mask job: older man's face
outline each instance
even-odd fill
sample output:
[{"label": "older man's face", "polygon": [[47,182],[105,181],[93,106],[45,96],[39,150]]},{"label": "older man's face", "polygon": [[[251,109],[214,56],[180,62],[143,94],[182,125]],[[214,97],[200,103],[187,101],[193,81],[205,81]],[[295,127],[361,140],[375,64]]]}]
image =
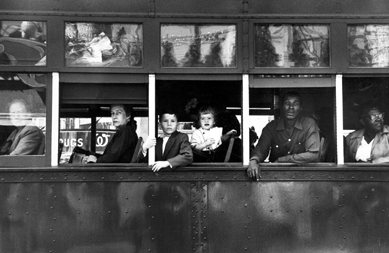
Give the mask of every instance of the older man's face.
[{"label": "older man's face", "polygon": [[283,114],[286,119],[291,120],[296,119],[299,115],[302,109],[301,104],[299,97],[295,96],[287,96],[284,101],[283,105],[282,106],[283,110]]},{"label": "older man's face", "polygon": [[362,121],[366,128],[366,129],[370,130],[374,132],[378,132],[382,130],[383,129],[384,121],[384,114],[380,111],[376,109],[375,109],[368,111],[368,115],[365,116]]},{"label": "older man's face", "polygon": [[22,103],[15,103],[11,105],[9,110],[10,116],[11,121],[13,125],[17,126],[21,126],[26,125],[29,119],[29,114],[24,104]]}]

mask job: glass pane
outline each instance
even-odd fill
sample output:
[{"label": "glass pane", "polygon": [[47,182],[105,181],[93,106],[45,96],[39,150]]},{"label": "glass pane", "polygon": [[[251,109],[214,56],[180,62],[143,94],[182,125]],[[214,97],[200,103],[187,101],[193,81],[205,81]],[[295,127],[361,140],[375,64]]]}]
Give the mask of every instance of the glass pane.
[{"label": "glass pane", "polygon": [[[333,105],[335,92],[334,88],[250,88],[250,116],[249,120],[250,132],[250,157],[255,157],[261,162],[288,163],[336,162],[336,146],[334,117],[335,113]],[[293,126],[290,132],[287,127],[289,123]],[[277,86],[277,80],[274,80],[274,85]]]},{"label": "glass pane", "polygon": [[329,67],[329,25],[292,25],[284,24],[282,25],[255,25],[255,67]]},{"label": "glass pane", "polygon": [[389,67],[389,25],[349,25],[348,28],[349,54],[349,66],[354,67]]},{"label": "glass pane", "polygon": [[[242,162],[241,113],[241,103],[242,85],[241,81],[189,81],[158,81],[156,85],[156,91],[157,95],[156,107],[159,114],[161,109],[170,108],[178,115],[178,119],[177,130],[182,133],[187,134],[192,150],[194,157],[193,162],[204,162],[208,163],[213,162]],[[232,152],[230,156],[227,156],[227,150],[231,144]],[[158,130],[158,136],[163,136],[163,131],[160,127]]]},{"label": "glass pane", "polygon": [[131,67],[142,66],[143,56],[143,29],[142,24],[129,24],[107,23],[86,23],[66,22],[65,39],[65,50],[66,66],[99,67]]},{"label": "glass pane", "polygon": [[161,25],[161,67],[236,67],[236,25],[169,25]]},{"label": "glass pane", "polygon": [[0,73],[0,104],[0,155],[43,155],[45,151],[46,117],[46,87],[47,79],[46,75],[40,74],[22,74]]},{"label": "glass pane", "polygon": [[0,65],[17,65],[40,66],[46,66],[46,39],[47,31],[46,22],[26,21],[0,21]]},{"label": "glass pane", "polygon": [[389,162],[389,128],[387,124],[386,114],[389,110],[389,103],[388,99],[389,93],[389,79],[385,77],[365,78],[344,78],[343,83],[343,99],[344,121],[343,119],[344,129],[343,134],[345,138],[345,162],[357,162],[362,164],[379,163]]}]

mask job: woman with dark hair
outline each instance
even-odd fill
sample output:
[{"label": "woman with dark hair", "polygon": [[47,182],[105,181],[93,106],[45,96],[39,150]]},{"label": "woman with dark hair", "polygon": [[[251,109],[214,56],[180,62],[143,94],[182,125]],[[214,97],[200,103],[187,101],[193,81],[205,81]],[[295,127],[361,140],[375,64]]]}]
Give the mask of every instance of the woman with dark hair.
[{"label": "woman with dark hair", "polygon": [[116,105],[111,105],[111,116],[113,124],[116,128],[116,132],[108,144],[104,152],[101,156],[97,157],[93,155],[89,155],[86,162],[107,163],[130,163],[138,140],[138,137],[136,133],[136,122],[133,115],[133,110],[131,106],[122,104],[118,104]]}]

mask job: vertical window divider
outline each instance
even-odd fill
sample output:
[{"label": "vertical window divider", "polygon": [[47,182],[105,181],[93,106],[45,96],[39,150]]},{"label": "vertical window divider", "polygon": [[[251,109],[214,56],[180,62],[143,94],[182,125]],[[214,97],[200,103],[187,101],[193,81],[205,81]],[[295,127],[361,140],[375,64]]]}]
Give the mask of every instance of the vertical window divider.
[{"label": "vertical window divider", "polygon": [[52,113],[51,122],[51,128],[52,126],[51,135],[51,166],[58,166],[58,158],[59,126],[59,73],[57,72],[53,72],[52,75],[52,95],[51,93],[52,100],[51,115]]},{"label": "vertical window divider", "polygon": [[[155,74],[149,74],[149,78],[148,97],[148,105],[149,111],[148,109],[149,125],[149,129],[148,133],[149,137],[155,137],[156,129],[156,83]],[[148,161],[149,165],[152,165],[155,161],[155,148],[152,148],[148,150]]]},{"label": "vertical window divider", "polygon": [[337,150],[337,164],[340,165],[344,165],[344,154],[343,149],[344,151],[343,132],[343,85],[342,81],[343,76],[339,74],[337,75],[336,76],[336,128]]},{"label": "vertical window divider", "polygon": [[243,143],[243,164],[244,166],[248,166],[250,157],[249,156],[249,146],[250,148],[249,141],[249,89],[249,75],[247,74],[243,74],[242,80],[242,121]]}]

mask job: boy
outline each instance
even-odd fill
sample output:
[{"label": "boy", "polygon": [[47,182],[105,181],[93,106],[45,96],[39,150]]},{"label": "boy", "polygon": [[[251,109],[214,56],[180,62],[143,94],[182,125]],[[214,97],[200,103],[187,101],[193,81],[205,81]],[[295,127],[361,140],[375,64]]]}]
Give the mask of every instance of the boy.
[{"label": "boy", "polygon": [[156,172],[163,168],[169,168],[174,169],[178,167],[183,167],[193,162],[193,156],[191,146],[187,134],[181,133],[177,131],[178,120],[176,114],[171,111],[163,111],[159,116],[159,123],[164,134],[156,139],[154,137],[150,137],[142,144],[143,154],[146,157],[147,150],[155,146],[156,146],[155,154],[156,158],[156,161],[153,165],[152,170]]}]

